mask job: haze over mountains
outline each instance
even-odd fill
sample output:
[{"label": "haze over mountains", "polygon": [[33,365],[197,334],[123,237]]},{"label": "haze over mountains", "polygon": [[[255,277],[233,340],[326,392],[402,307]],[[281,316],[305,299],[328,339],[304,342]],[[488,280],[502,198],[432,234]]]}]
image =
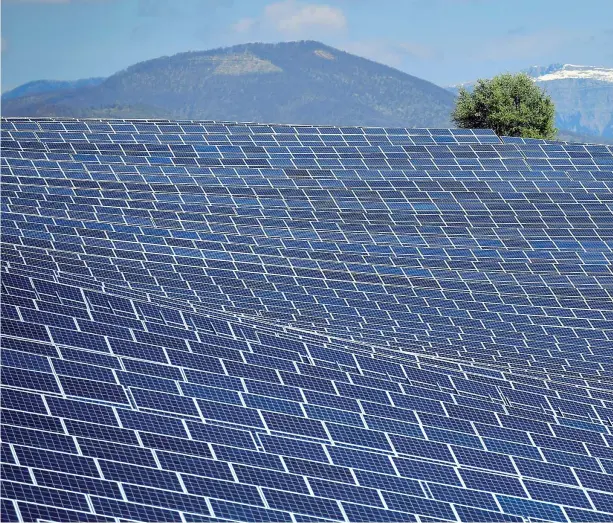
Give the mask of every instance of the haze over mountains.
[{"label": "haze over mountains", "polygon": [[189,52],[139,63],[113,75],[97,85],[79,86],[15,97],[10,92],[3,96],[3,116],[45,116],[161,117],[177,119],[209,119],[340,125],[450,127],[449,115],[454,103],[454,96],[446,90],[431,83],[378,63],[311,41],[275,44],[249,44],[201,52]]},{"label": "haze over mountains", "polygon": [[[395,69],[339,50],[314,41],[303,41],[274,44],[250,44],[199,52],[188,52],[138,63],[107,78],[90,78],[72,82],[41,80],[27,83],[2,95],[2,112],[4,116],[44,116],[138,118],[205,119],[306,124],[423,127],[449,127],[457,86],[443,88]],[[560,130],[560,138],[572,141],[613,142],[613,69],[583,66],[555,64],[548,66],[535,66],[525,71],[550,93],[556,105],[556,124]],[[469,89],[475,82],[463,84]]]}]

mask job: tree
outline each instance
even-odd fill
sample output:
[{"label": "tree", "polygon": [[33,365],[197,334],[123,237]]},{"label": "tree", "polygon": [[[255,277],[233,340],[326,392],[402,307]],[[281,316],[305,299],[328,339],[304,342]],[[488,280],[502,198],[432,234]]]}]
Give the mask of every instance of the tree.
[{"label": "tree", "polygon": [[462,87],[451,117],[455,124],[462,128],[491,128],[500,136],[509,136],[533,138],[555,139],[558,130],[554,127],[555,108],[551,98],[527,75],[522,73],[517,75],[507,74],[500,75],[488,80],[479,80],[471,93]]}]

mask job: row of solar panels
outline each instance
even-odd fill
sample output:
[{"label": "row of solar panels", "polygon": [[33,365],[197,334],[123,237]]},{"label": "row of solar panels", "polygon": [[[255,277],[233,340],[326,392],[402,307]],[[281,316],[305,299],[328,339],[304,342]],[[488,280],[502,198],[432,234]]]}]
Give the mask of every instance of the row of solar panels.
[{"label": "row of solar panels", "polygon": [[[537,212],[529,208],[523,217],[519,204],[483,213],[484,208],[412,203],[407,203],[402,215],[398,216],[388,209],[365,203],[361,209],[328,209],[324,216],[316,209],[317,198],[313,202],[313,211],[304,206],[298,215],[288,217],[277,199],[271,199],[269,207],[240,207],[251,200],[238,198],[228,201],[213,198],[201,203],[192,202],[135,199],[132,205],[125,205],[124,192],[102,193],[108,198],[98,198],[91,189],[88,195],[79,195],[80,190],[64,190],[60,196],[55,191],[35,190],[26,186],[23,192],[9,187],[5,196],[6,210],[16,213],[6,217],[24,222],[19,214],[31,208],[27,214],[48,214],[50,219],[37,223],[62,226],[52,220],[73,219],[63,226],[83,228],[99,219],[115,225],[120,232],[177,238],[175,246],[194,247],[190,240],[211,242],[201,247],[222,251],[243,233],[252,235],[253,239],[241,242],[246,245],[259,245],[263,248],[302,249],[331,252],[329,260],[333,262],[336,255],[343,256],[345,261],[358,261],[365,254],[373,264],[377,261],[376,255],[388,263],[389,256],[404,256],[399,262],[409,263],[409,256],[439,256],[443,258],[465,258],[485,263],[509,260],[552,262],[584,259],[595,263],[608,259],[611,240],[606,237],[611,229],[604,204],[583,202],[585,209],[596,213],[591,223],[584,223],[578,204]],[[576,228],[565,234],[557,234],[546,227],[556,221],[571,225]],[[74,198],[82,205],[79,215],[71,216],[66,213]],[[438,216],[447,210],[453,221],[441,226]],[[356,226],[350,231],[342,231],[342,224],[348,219],[355,220]],[[498,218],[504,218],[506,225],[502,228],[491,222]],[[210,224],[206,230],[197,227],[204,219]],[[33,225],[29,229],[44,232],[46,227]],[[368,234],[368,225],[376,226],[379,231]],[[319,224],[311,223],[317,217],[327,219]],[[92,233],[93,237],[104,237],[104,232]],[[97,229],[114,231],[111,225]],[[600,224],[600,229],[593,231],[594,224]],[[234,252],[243,252],[240,247],[235,247]],[[270,255],[279,255],[271,250]],[[325,261],[323,253],[319,258]]]},{"label": "row of solar panels", "polygon": [[[104,308],[110,306],[121,309],[122,318],[113,318],[112,325],[122,325],[129,328],[134,327],[134,322],[127,318],[134,317],[134,307],[121,306],[122,303],[126,303],[125,300],[117,299],[103,300],[97,299],[89,308],[91,312],[85,320],[90,329],[95,328],[95,324],[90,321],[92,320],[104,323],[109,323],[109,317],[105,314],[110,313],[114,314],[112,310],[104,312]],[[67,302],[68,298],[63,299],[52,298],[50,303],[40,305],[37,309],[40,313],[35,310],[29,310],[24,312],[19,319],[27,318],[33,321],[37,316],[49,320],[55,317],[58,323],[57,325],[63,328],[68,328],[74,331],[74,324],[71,320],[66,323],[61,323],[61,317],[56,315],[67,311],[66,306],[71,304],[73,308],[68,310],[75,312],[74,306],[79,304]],[[575,400],[580,399],[576,394],[581,393],[581,388],[574,387],[556,386],[555,382],[560,380],[554,374],[549,391],[545,391],[545,394],[553,397],[554,410],[560,409],[565,410],[567,414],[575,411],[580,414],[581,408],[577,404],[574,409],[572,406],[573,390],[575,393]],[[136,310],[140,311],[140,314],[144,314],[150,318],[146,321],[164,321],[169,327],[168,332],[158,330],[160,328],[146,329],[151,332],[157,332],[165,334],[171,333],[173,328],[192,324],[199,325],[197,321],[190,316],[190,320],[181,319],[177,312],[166,311],[160,318],[160,313],[154,314],[146,314],[153,310],[150,306],[141,304],[136,306]],[[430,383],[438,386],[438,392],[436,392],[434,398],[442,399],[440,386],[442,385],[444,389],[449,389],[451,382],[445,377],[441,375],[437,378],[425,372],[414,370],[411,375],[417,382]],[[501,392],[496,393],[491,387],[495,381],[496,373],[491,373],[495,370],[491,367],[491,371],[487,373],[489,376],[488,380],[489,386],[484,385],[480,385],[474,390],[469,387],[469,389],[459,388],[467,392],[479,394],[478,390],[481,388],[484,396],[491,400],[500,397]],[[314,355],[310,357],[321,358],[323,354],[328,357],[342,358],[344,368],[350,367],[358,370],[364,366],[368,362],[362,362],[361,366],[357,366],[353,363],[354,359],[351,355],[344,357],[340,354],[334,351],[330,352],[323,349],[318,349],[316,353],[320,356]],[[31,295],[32,286],[23,278],[16,277],[5,280],[5,285],[8,289],[13,288]],[[40,281],[36,288],[39,299],[43,299],[49,301],[49,297],[45,298],[45,295],[50,296],[57,295],[61,297],[61,294],[58,295],[59,289],[54,292],[49,292],[46,288],[54,289],[58,287],[53,285],[48,285]],[[519,395],[519,397],[513,393],[509,392],[508,400],[523,402],[524,406],[533,405],[531,402],[525,403],[531,397]],[[30,299],[25,299],[21,300],[13,298],[10,302],[12,305],[33,308],[28,304],[31,303]],[[425,354],[421,360],[422,368],[428,368],[434,361],[429,359],[429,355]],[[303,348],[303,343],[294,341],[293,343],[288,341],[281,345],[287,348],[296,347]],[[516,380],[512,375],[506,375],[507,382],[499,381],[499,385],[508,388],[510,383]],[[572,403],[558,403],[557,398],[564,398],[567,394]],[[356,347],[341,345],[339,346],[343,351],[352,350],[355,354]],[[80,297],[78,293],[68,293],[72,300],[78,302]],[[381,364],[383,369],[386,363],[376,363],[372,362],[372,365],[367,365],[368,368],[375,369]],[[396,372],[390,375],[386,375],[386,379],[393,379],[391,375],[401,376],[406,375],[406,370],[399,374]],[[458,373],[446,367],[445,372],[464,377],[463,373]],[[521,380],[515,384],[515,390],[522,390]],[[184,347],[184,341],[177,341],[178,345],[173,344],[174,347]],[[268,344],[273,342],[266,337],[259,336],[260,342],[265,343],[261,340],[268,340]],[[270,354],[279,357],[283,357],[283,351],[279,351],[279,354],[271,352]],[[182,336],[182,338],[195,340],[194,335],[191,334],[187,336]],[[8,259],[13,262],[12,267],[19,267],[19,263],[15,264],[15,259]],[[395,355],[400,357],[408,353],[404,352]],[[462,378],[461,382],[466,386],[470,386]],[[164,337],[161,341],[168,343],[170,341]],[[201,347],[205,354],[208,349],[204,346]],[[595,397],[607,398],[606,394],[600,396],[596,395]],[[591,401],[595,405],[599,403],[598,401]],[[451,387],[457,391],[457,385]],[[63,289],[65,294],[70,289]],[[144,338],[140,340],[145,342],[148,338]],[[388,370],[393,369],[393,365],[388,368]],[[471,370],[467,367],[465,373]],[[52,313],[50,317],[46,312]],[[35,274],[35,269],[30,270]],[[122,332],[120,327],[117,332]],[[206,322],[205,325],[207,325],[211,322]],[[451,403],[458,403],[456,400]],[[244,346],[239,344],[239,348]],[[547,407],[547,411],[552,407]],[[9,306],[7,310],[12,309]],[[605,414],[606,410],[601,412]],[[230,359],[236,360],[235,357]],[[606,405],[605,402],[600,404]],[[60,341],[59,337],[56,341]],[[542,406],[546,406],[545,402]],[[82,320],[85,317],[81,316]],[[80,321],[77,318],[77,323]],[[438,369],[439,373],[442,370]],[[179,321],[176,320],[178,316]],[[389,352],[387,355],[391,355]]]},{"label": "row of solar panels", "polygon": [[378,127],[345,127],[304,125],[244,123],[213,121],[176,120],[90,119],[68,120],[45,118],[11,118],[2,120],[4,131],[52,131],[69,132],[74,131],[95,132],[136,132],[145,134],[153,132],[157,134],[174,134],[204,133],[241,134],[245,133],[260,134],[340,134],[353,135],[360,134],[383,135],[401,135],[405,134],[418,135],[465,136],[496,136],[491,129],[382,128]]},{"label": "row of solar panels", "polygon": [[[108,156],[27,151],[20,146],[3,159],[3,386],[9,421],[3,435],[3,520],[270,521],[603,521],[613,518],[613,402],[612,311],[610,173],[605,149],[589,149],[602,164],[599,171],[575,170],[584,159],[571,158],[555,173],[553,157],[538,171],[439,171],[331,170],[190,167],[139,165],[143,158],[122,154]],[[187,132],[196,141],[207,130],[239,146],[248,132],[264,138],[275,126],[158,123],[109,121],[112,132]],[[85,131],[106,122],[10,121],[2,124],[36,129]],[[577,153],[578,147],[540,142],[546,154]],[[397,136],[397,130],[342,130],[348,142],[357,133]],[[423,132],[423,136],[470,136],[470,131]],[[249,160],[262,153],[241,147]],[[78,137],[67,131],[61,141]],[[338,158],[346,168],[352,159]]]},{"label": "row of solar panels", "polygon": [[[556,148],[564,147],[568,143],[559,141],[505,136],[497,137],[491,129],[454,129],[412,128],[352,127],[342,127],[307,125],[294,125],[282,124],[264,125],[257,123],[247,123],[204,121],[184,121],[145,119],[141,120],[99,119],[66,120],[45,118],[2,119],[3,131],[32,132],[55,132],[70,133],[75,132],[114,133],[135,132],[146,135],[155,134],[184,134],[188,135],[193,133],[206,135],[223,134],[237,135],[260,134],[273,134],[277,135],[294,134],[304,137],[319,135],[344,135],[348,137],[359,135],[416,136],[435,136],[439,137],[452,136],[458,140],[471,140],[473,136],[488,143],[508,143],[538,145]],[[569,144],[581,147],[585,144]]]},{"label": "row of solar panels", "polygon": [[[312,241],[315,248],[350,255],[419,255],[414,247],[423,247],[428,255],[448,257],[442,249],[457,246],[456,257],[467,257],[476,261],[474,255],[481,255],[483,263],[501,261],[510,258],[541,258],[543,262],[552,256],[532,251],[546,249],[577,251],[579,256],[599,260],[608,259],[606,254],[610,245],[611,220],[604,202],[599,203],[597,199],[581,200],[556,208],[522,208],[520,204],[497,207],[495,198],[479,206],[469,206],[397,201],[399,207],[404,204],[402,214],[396,212],[393,205],[386,206],[378,200],[351,199],[322,211],[318,206],[319,201],[325,203],[325,194],[313,198],[305,204],[295,205],[299,195],[284,199],[282,194],[270,194],[259,199],[256,191],[251,195],[204,196],[204,191],[192,191],[193,198],[182,198],[174,192],[174,198],[145,199],[145,192],[139,193],[130,206],[126,201],[129,190],[103,190],[90,187],[57,185],[63,190],[54,190],[53,186],[17,186],[7,183],[5,201],[16,212],[23,212],[31,205],[31,214],[43,213],[58,218],[71,218],[90,222],[98,219],[119,225],[152,228],[151,236],[161,235],[154,230],[165,223],[169,229],[198,231],[200,222],[207,220],[208,228],[193,234],[177,232],[174,236],[188,240],[217,241],[211,233],[238,235],[241,231],[286,241],[285,248],[300,247],[290,241]],[[79,212],[88,214],[69,216],[65,210],[74,201],[82,205]],[[573,229],[557,234],[554,226],[561,223]],[[346,219],[355,220],[355,226],[347,231],[343,227]],[[529,249],[527,255],[513,256],[513,251]],[[594,213],[589,222],[584,219],[585,209]],[[326,219],[317,225],[310,221],[316,218]],[[449,221],[441,223],[441,213],[449,217]],[[468,234],[475,235],[464,243],[462,237]],[[368,225],[379,228],[369,235]],[[351,247],[347,242],[357,242],[362,246]],[[560,254],[559,259],[562,263],[568,255]],[[605,251],[601,257],[595,254],[599,251]],[[194,201],[201,194],[201,202]],[[420,227],[431,227],[423,232]]]},{"label": "row of solar panels", "polygon": [[[397,351],[378,346],[358,344],[344,338],[336,338],[311,331],[297,330],[287,326],[264,322],[262,318],[246,315],[227,314],[215,308],[198,306],[187,301],[181,301],[123,286],[119,283],[102,282],[95,276],[64,272],[62,268],[41,263],[45,256],[43,252],[33,247],[19,249],[24,255],[32,257],[33,264],[40,263],[39,268],[21,263],[14,246],[6,249],[10,255],[3,267],[16,274],[40,279],[44,276],[39,269],[46,269],[45,282],[50,281],[64,286],[53,292],[43,292],[44,298],[67,303],[65,293],[69,291],[68,287],[78,285],[84,290],[98,292],[104,289],[105,297],[90,295],[88,309],[123,314],[133,314],[135,308],[125,306],[126,300],[138,300],[137,308],[144,318],[162,322],[171,326],[184,326],[186,322],[176,310],[183,310],[186,314],[197,313],[195,324],[209,332],[225,335],[236,333],[248,340],[279,347],[301,347],[303,343],[325,346],[330,351],[328,361],[332,362],[341,356],[336,350],[346,351],[355,355],[366,355],[372,359],[368,364],[363,362],[360,368],[368,373],[377,372],[389,379],[393,376],[404,376],[394,364],[390,365],[380,358],[384,357],[389,361],[406,361],[406,351]],[[455,370],[481,374],[487,379],[502,378],[503,374],[493,368],[475,367],[468,361],[456,361],[453,366]],[[439,358],[433,360],[426,354],[414,354],[410,359],[419,362],[426,368]],[[18,283],[7,283],[7,287],[14,287],[20,290],[26,289],[23,276],[16,276]],[[421,386],[440,388],[440,382],[426,379]],[[352,361],[345,358],[339,364],[342,368]],[[447,372],[456,373],[446,363],[442,368]],[[58,253],[58,259],[69,261],[64,254]],[[556,376],[558,383],[564,382],[563,377]],[[46,283],[40,283],[39,290],[45,288]],[[95,261],[89,260],[95,268]],[[147,305],[156,301],[154,306]],[[232,328],[225,326],[229,322]]]},{"label": "row of solar panels", "polygon": [[[526,172],[507,171],[493,172],[482,177],[462,175],[452,171],[445,174],[438,172],[423,172],[412,177],[410,171],[395,171],[393,178],[385,176],[385,171],[371,171],[364,177],[360,171],[340,172],[326,171],[253,169],[246,172],[242,169],[194,169],[184,170],[166,166],[160,167],[104,165],[100,170],[97,165],[69,162],[53,163],[38,161],[17,162],[5,159],[3,180],[9,183],[22,179],[24,185],[62,185],[79,187],[145,190],[153,188],[162,193],[206,193],[211,196],[226,194],[269,197],[287,195],[303,196],[306,190],[317,198],[333,196],[341,201],[356,198],[373,201],[382,197],[392,205],[396,201],[416,202],[423,201],[448,204],[452,202],[477,209],[483,200],[500,200],[499,205],[506,205],[506,200],[527,210],[537,205],[553,207],[567,204],[571,201],[588,202],[595,199],[607,200],[612,188],[607,184],[609,173],[579,171],[575,173],[553,176],[545,172],[532,175]],[[547,194],[563,197],[560,202],[553,202]],[[527,201],[526,194],[535,202]]]},{"label": "row of solar panels", "polygon": [[[403,276],[419,276],[418,268],[449,270],[474,269],[507,270],[518,274],[519,280],[532,285],[536,278],[521,273],[555,272],[571,274],[591,271],[603,277],[600,287],[606,289],[610,286],[606,267],[598,267],[611,261],[610,251],[605,249],[606,242],[592,242],[590,250],[582,250],[581,242],[564,242],[558,238],[559,248],[564,249],[553,255],[546,250],[552,247],[535,241],[534,246],[545,251],[519,250],[517,242],[506,245],[501,240],[499,249],[477,248],[472,249],[465,245],[432,247],[423,246],[428,237],[409,236],[403,246],[365,244],[362,249],[348,247],[340,250],[329,238],[316,239],[296,238],[278,233],[272,227],[267,237],[266,219],[236,220],[239,225],[243,223],[245,232],[258,233],[262,240],[241,243],[245,247],[232,247],[233,242],[240,239],[240,235],[227,231],[223,239],[204,232],[193,234],[169,233],[163,234],[159,228],[125,224],[119,211],[114,213],[107,208],[101,217],[109,226],[96,228],[101,232],[88,234],[84,231],[92,224],[95,216],[67,222],[62,219],[63,212],[57,212],[61,207],[38,202],[33,198],[18,199],[7,196],[8,207],[6,217],[6,233],[50,239],[52,234],[58,235],[57,240],[83,237],[75,242],[87,245],[114,248],[113,241],[127,250],[164,254],[173,254],[172,247],[177,248],[176,255],[194,258],[213,258],[219,262],[259,263],[265,260],[269,265],[302,267],[306,269],[349,270],[353,273],[372,274],[375,282],[377,273],[394,281],[394,273],[402,280]],[[31,226],[25,223],[19,212],[27,209],[33,217],[38,213],[50,215],[49,219],[41,220],[31,219]],[[360,239],[360,234],[343,236],[344,241]],[[229,223],[210,212],[209,220]],[[308,231],[306,223],[289,222],[288,226],[302,226]],[[493,275],[494,281],[506,281],[505,275]],[[595,285],[594,281],[585,279],[582,285]],[[555,286],[557,282],[554,273],[549,283]],[[445,288],[446,283],[428,287]],[[475,285],[482,279],[474,275]],[[396,265],[398,270],[385,270]],[[568,297],[581,294],[569,292]],[[572,264],[585,264],[586,267],[576,266]],[[23,229],[19,233],[12,228]],[[434,260],[442,260],[438,266]],[[260,223],[262,228],[253,228]],[[456,288],[465,288],[461,283]]]},{"label": "row of solar panels", "polygon": [[[475,158],[522,157],[522,149],[515,145],[444,145],[428,147],[420,145],[398,145],[380,146],[340,145],[320,146],[304,144],[296,146],[292,145],[210,145],[202,144],[200,140],[196,144],[116,143],[106,143],[98,141],[28,141],[4,140],[3,145],[6,150],[78,154],[84,153],[97,154],[113,154],[139,156],[196,156],[200,154],[203,158],[208,153],[212,158],[216,152],[229,158],[248,156],[252,158],[273,157],[278,154],[307,155],[325,158],[329,155],[348,158],[357,157],[401,158],[406,157],[458,157]],[[555,158],[611,156],[605,151],[570,151],[564,150],[547,153],[541,149],[532,149],[524,154],[533,152],[542,156]]]},{"label": "row of solar panels", "polygon": [[[466,192],[464,198],[480,195],[480,203],[472,205],[451,205],[439,202],[420,202],[412,199],[424,193],[417,191],[385,191],[377,198],[377,192],[337,190],[285,190],[225,187],[220,193],[217,186],[196,185],[130,184],[111,182],[97,182],[93,185],[77,181],[65,184],[62,179],[45,179],[45,185],[33,184],[35,178],[6,178],[5,195],[10,203],[19,205],[19,198],[40,202],[39,206],[54,208],[44,203],[51,196],[63,197],[65,203],[55,208],[61,209],[74,198],[82,198],[83,210],[95,211],[96,206],[105,205],[105,212],[121,221],[125,215],[150,219],[157,217],[168,219],[190,219],[180,213],[192,211],[211,215],[210,222],[229,223],[234,221],[237,226],[262,225],[271,227],[271,236],[292,237],[280,232],[275,232],[275,221],[285,220],[295,228],[310,228],[307,220],[323,212],[324,224],[335,220],[339,225],[320,228],[322,232],[342,231],[343,217],[368,221],[369,217],[364,211],[370,209],[393,214],[397,226],[443,225],[432,212],[444,212],[450,219],[449,227],[457,227],[456,235],[466,232],[462,227],[482,227],[484,232],[502,222],[499,228],[502,235],[507,231],[512,235],[513,226],[527,226],[528,238],[515,246],[538,248],[539,243],[529,244],[530,240],[537,242],[539,234],[543,235],[542,242],[549,233],[561,242],[573,232],[578,235],[574,242],[542,244],[542,247],[575,248],[590,250],[606,249],[607,241],[585,243],[593,232],[607,234],[612,218],[607,204],[599,202],[605,195],[589,196],[585,193],[577,200],[572,199],[566,204],[550,205],[549,199],[541,204],[530,203],[526,206],[523,200],[499,204],[503,196],[489,198],[478,192]],[[385,214],[371,220],[389,226],[372,237],[393,245],[406,237],[410,246],[416,239],[423,245],[416,229],[395,229],[390,216]],[[135,190],[136,201],[146,202],[146,195],[151,193],[151,205],[136,205],[131,209],[118,199],[125,195],[129,199],[131,190]],[[300,213],[313,206],[315,214],[292,217],[287,214],[273,213],[273,209],[286,207]],[[573,227],[573,231],[554,231],[560,219]],[[316,207],[337,195],[335,205],[323,211]],[[160,191],[169,191],[174,188],[174,198],[160,199]],[[269,210],[247,213],[245,205]],[[395,196],[396,208],[387,199],[387,194]],[[229,213],[230,221],[213,217]],[[242,215],[233,216],[239,207],[243,210]],[[592,213],[587,220],[584,213],[586,209]],[[53,191],[54,185],[62,188],[61,192]],[[493,246],[504,247],[503,243],[497,242]],[[551,231],[543,229],[550,222]],[[331,213],[338,208],[347,211]],[[402,215],[395,209],[402,209]],[[353,229],[359,235],[360,229]]]},{"label": "row of solar panels", "polygon": [[[608,427],[596,424],[572,428],[573,422],[493,401],[498,389],[457,377],[360,358],[360,366],[393,368],[397,377],[369,378],[366,369],[343,378],[344,372],[295,362],[296,351],[309,351],[313,360],[350,363],[355,357],[294,343],[289,346],[270,338],[246,344],[200,328],[184,330],[188,320],[167,309],[161,313],[175,323],[165,327],[150,318],[155,305],[145,305],[149,320],[140,324],[140,304],[43,282],[11,277],[15,298],[27,293],[36,301],[19,303],[20,319],[28,321],[29,329],[7,320],[3,334],[31,338],[31,343],[10,342],[5,385],[20,387],[24,383],[37,383],[45,397],[25,392],[8,394],[13,407],[24,404],[32,414],[9,409],[5,442],[20,461],[9,469],[8,496],[23,503],[51,504],[72,510],[125,517],[148,521],[163,514],[167,521],[179,518],[173,509],[191,513],[251,520],[289,520],[284,510],[313,517],[358,521],[409,519],[409,513],[441,520],[507,520],[501,513],[557,521],[574,521],[607,517],[608,503],[609,475]],[[399,376],[409,376],[421,382],[452,384],[460,390],[449,403],[439,403],[448,393],[409,384]],[[532,406],[539,394],[522,394],[500,381],[506,395]],[[82,403],[83,399],[112,401],[116,406]],[[58,310],[74,313],[69,326],[66,315],[51,312],[54,301]],[[470,392],[489,396],[485,403],[471,398]],[[32,425],[39,428],[45,419],[45,439]],[[188,379],[170,378],[181,369]],[[61,399],[58,382],[71,399]],[[26,466],[39,481],[32,485]],[[248,406],[231,400],[248,397]],[[223,367],[217,368],[215,356],[223,358]],[[102,305],[107,312],[96,313],[93,307]],[[93,457],[105,475],[100,479]],[[35,325],[49,325],[48,330],[36,329]],[[92,350],[107,354],[93,358]],[[61,495],[59,487],[75,493]],[[52,363],[56,378],[47,373]],[[131,396],[120,401],[122,390]],[[92,504],[82,497],[85,488]],[[209,421],[202,425],[199,412]]]},{"label": "row of solar panels", "polygon": [[465,147],[469,145],[476,147],[514,147],[514,145],[504,145],[495,137],[485,137],[480,142],[474,137],[458,141],[451,137],[407,136],[379,136],[368,138],[361,136],[345,137],[334,135],[301,139],[298,135],[289,134],[283,135],[240,135],[214,134],[144,134],[122,133],[113,134],[97,133],[31,133],[5,132],[3,140],[14,146],[17,142],[22,147],[36,150],[44,143],[56,143],[63,144],[71,142],[82,144],[90,143],[135,145],[139,144],[162,145],[190,145],[205,146],[217,145],[226,146],[230,143],[237,146],[253,146],[334,147],[393,147],[422,147],[426,144],[441,147],[449,146],[456,147]]},{"label": "row of solar panels", "polygon": [[[301,188],[278,190],[261,187],[224,187],[218,184],[174,185],[167,183],[92,182],[59,178],[38,179],[20,176],[5,178],[5,202],[14,205],[29,205],[59,212],[72,202],[83,205],[79,212],[102,212],[108,215],[108,220],[118,223],[132,219],[135,226],[155,227],[155,220],[184,220],[187,230],[197,230],[204,216],[210,216],[209,227],[202,232],[209,234],[211,227],[217,227],[219,233],[233,233],[230,229],[223,231],[224,223],[229,227],[265,227],[269,232],[252,232],[257,235],[318,241],[337,240],[343,245],[350,237],[361,242],[401,246],[425,245],[423,236],[449,236],[450,240],[435,241],[433,248],[442,247],[465,235],[474,235],[474,240],[485,242],[488,236],[495,235],[490,246],[504,248],[549,248],[591,251],[607,248],[612,223],[610,209],[611,193],[586,193],[570,198],[563,204],[555,205],[552,200],[565,193],[561,190],[549,192],[542,203],[530,202],[531,192],[516,193],[517,199],[504,202],[504,193],[485,193],[481,191],[465,191],[432,201],[427,198],[427,193],[416,190],[383,191],[379,194],[366,190],[355,191]],[[346,218],[356,221],[351,228],[344,228]],[[372,252],[386,253],[390,247],[382,247]],[[370,233],[364,228],[368,225],[379,226]],[[317,226],[311,222],[315,217],[321,219]],[[347,249],[359,253],[363,248]],[[587,219],[585,212],[593,213]]]},{"label": "row of solar panels", "polygon": [[506,143],[466,143],[426,138],[381,138],[377,140],[332,138],[324,140],[301,140],[297,135],[282,135],[284,139],[258,135],[254,138],[249,136],[233,137],[226,135],[147,135],[123,133],[114,135],[76,133],[70,134],[52,133],[5,133],[2,139],[6,148],[31,151],[70,152],[90,152],[103,151],[108,154],[144,154],[148,152],[165,153],[171,152],[178,156],[187,156],[197,153],[247,153],[256,158],[260,155],[285,153],[322,155],[343,153],[376,154],[386,153],[395,154],[423,154],[427,156],[486,157],[493,156],[539,158],[568,158],[611,157],[611,146],[570,144],[550,145]]},{"label": "row of solar panels", "polygon": [[485,153],[482,157],[457,157],[443,154],[431,157],[422,153],[408,154],[385,153],[364,155],[360,153],[336,154],[292,154],[286,153],[266,155],[256,155],[228,153],[205,153],[183,154],[165,156],[157,153],[135,154],[131,155],[115,154],[57,153],[15,151],[5,150],[5,157],[11,164],[24,166],[33,161],[47,161],[49,165],[58,162],[74,162],[108,164],[181,165],[199,167],[237,167],[268,168],[272,167],[321,168],[340,170],[353,170],[366,167],[376,170],[381,169],[412,170],[433,168],[452,169],[456,166],[477,169],[502,169],[519,171],[539,168],[563,170],[565,167],[571,170],[610,169],[613,164],[610,157],[580,158],[511,158],[498,157],[498,153],[489,154]]},{"label": "row of solar panels", "polygon": [[[405,287],[391,285],[382,277],[387,284],[353,283],[334,279],[334,272],[312,270],[302,276],[292,277],[264,266],[246,264],[231,268],[215,262],[177,257],[177,270],[173,266],[174,260],[171,256],[151,255],[139,256],[125,249],[79,248],[73,244],[21,238],[25,245],[50,245],[56,248],[52,256],[40,256],[39,263],[26,248],[23,262],[41,268],[57,266],[69,272],[88,274],[107,282],[113,281],[155,292],[160,289],[166,294],[205,304],[215,303],[221,308],[249,313],[255,311],[276,321],[285,321],[339,335],[339,324],[353,336],[377,339],[386,338],[388,343],[396,337],[399,346],[416,345],[416,350],[453,358],[465,357],[469,360],[520,368],[526,364],[554,375],[568,365],[568,375],[590,378],[606,375],[611,359],[605,349],[611,332],[606,305],[611,299],[596,290],[592,297],[527,297],[439,290],[415,287],[428,279],[397,278],[396,282],[405,281]],[[516,353],[521,346],[536,352],[529,363]],[[130,255],[126,263],[104,262],[103,255],[117,257]],[[324,293],[317,285],[317,275],[327,279],[329,291]],[[7,250],[4,257],[11,262],[20,262],[20,256]],[[359,302],[377,305],[375,310],[364,309]],[[307,297],[297,292],[300,283],[308,293]],[[240,282],[249,284],[248,290],[240,290]],[[457,311],[459,302],[464,308],[464,314]],[[79,266],[88,261],[87,272]],[[498,358],[492,358],[492,350],[496,351]],[[390,319],[390,314],[402,324]]]},{"label": "row of solar panels", "polygon": [[86,164],[89,168],[103,170],[109,166],[138,165],[152,169],[163,167],[206,169],[213,168],[265,169],[269,171],[283,169],[291,171],[292,176],[306,176],[305,171],[313,171],[316,176],[325,177],[330,171],[347,170],[369,170],[374,176],[385,177],[385,171],[397,176],[399,171],[442,170],[441,176],[451,176],[444,171],[459,170],[469,177],[477,177],[472,171],[496,172],[503,171],[528,171],[532,170],[547,171],[595,171],[597,176],[599,170],[608,173],[608,163],[586,159],[573,163],[568,160],[542,159],[427,159],[364,159],[358,158],[348,159],[292,158],[248,159],[186,158],[185,157],[167,158],[161,157],[86,155],[44,154],[42,158],[38,155],[32,161],[29,154],[21,153],[12,163],[27,166],[33,161],[41,160],[52,167],[59,161],[65,162],[67,169],[82,168]]}]

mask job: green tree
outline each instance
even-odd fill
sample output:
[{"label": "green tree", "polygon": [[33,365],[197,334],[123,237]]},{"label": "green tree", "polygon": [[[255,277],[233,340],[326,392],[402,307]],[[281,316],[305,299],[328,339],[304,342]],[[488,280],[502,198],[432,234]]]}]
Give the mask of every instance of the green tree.
[{"label": "green tree", "polygon": [[555,139],[558,130],[554,127],[555,108],[551,99],[527,74],[520,74],[503,74],[488,80],[479,80],[472,92],[461,89],[451,118],[459,128],[491,128],[500,136],[512,136],[530,138]]}]

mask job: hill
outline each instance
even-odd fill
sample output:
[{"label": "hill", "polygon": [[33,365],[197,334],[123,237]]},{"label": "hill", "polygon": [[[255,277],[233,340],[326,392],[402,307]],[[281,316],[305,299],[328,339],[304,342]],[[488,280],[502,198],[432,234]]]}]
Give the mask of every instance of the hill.
[{"label": "hill", "polygon": [[[579,137],[585,141],[596,141],[610,143],[613,139],[613,69],[598,67],[563,64],[554,64],[547,66],[534,66],[524,71],[549,93],[556,106],[556,125],[560,130],[561,137],[565,138],[571,136]],[[469,89],[476,83],[469,82],[461,85]],[[455,94],[460,86],[451,86],[449,90]]]},{"label": "hill", "polygon": [[138,63],[109,77],[98,85],[28,95],[3,100],[4,116],[52,116],[163,117],[177,119],[208,119],[341,125],[443,127],[450,126],[449,116],[455,97],[446,90],[431,83],[378,63],[311,41],[273,44],[249,44],[200,52],[188,52]]},{"label": "hill", "polygon": [[29,82],[2,94],[1,98],[4,103],[7,100],[23,97],[39,95],[49,93],[55,93],[84,87],[97,86],[106,79],[98,77],[94,78],[82,79],[74,81],[46,80],[40,80]]}]

